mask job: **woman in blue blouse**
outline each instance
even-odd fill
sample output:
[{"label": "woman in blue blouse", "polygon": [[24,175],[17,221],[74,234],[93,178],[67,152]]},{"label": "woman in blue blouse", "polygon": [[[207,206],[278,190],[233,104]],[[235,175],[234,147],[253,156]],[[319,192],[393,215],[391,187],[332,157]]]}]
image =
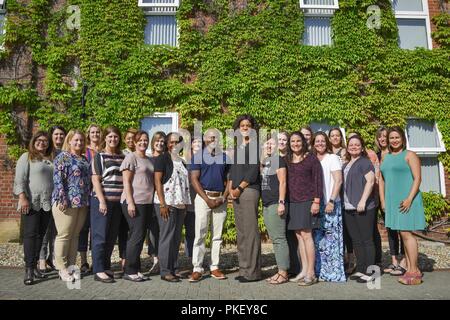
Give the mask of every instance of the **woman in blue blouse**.
[{"label": "woman in blue blouse", "polygon": [[66,136],[61,153],[54,159],[54,174],[53,176],[54,188],[52,196],[52,211],[57,231],[57,236],[55,242],[55,254],[56,266],[59,271],[60,278],[65,281],[72,281],[79,276],[77,273],[72,275],[67,268],[74,266],[76,262],[79,234],[85,220],[89,203],[90,181],[90,166],[84,154],[85,150],[85,136],[80,130],[71,130]]}]

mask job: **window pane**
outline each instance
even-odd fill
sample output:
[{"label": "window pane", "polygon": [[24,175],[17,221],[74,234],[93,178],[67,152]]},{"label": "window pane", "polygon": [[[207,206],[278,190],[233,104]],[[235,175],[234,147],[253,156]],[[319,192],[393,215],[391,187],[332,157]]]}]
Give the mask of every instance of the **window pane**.
[{"label": "window pane", "polygon": [[433,122],[411,119],[413,120],[408,120],[407,127],[407,133],[409,142],[409,146],[415,148],[435,148],[440,147],[439,137],[436,129]]},{"label": "window pane", "polygon": [[393,6],[395,11],[423,11],[422,2],[422,0],[394,0],[393,2]]},{"label": "window pane", "polygon": [[175,3],[175,0],[144,0],[141,2],[150,4],[163,3]]},{"label": "window pane", "polygon": [[330,5],[330,6],[334,5],[334,0],[304,0],[304,4],[307,5]]},{"label": "window pane", "polygon": [[0,13],[0,34],[1,36],[4,32],[4,30],[5,16],[6,16],[5,13]]},{"label": "window pane", "polygon": [[318,131],[322,131],[328,133],[329,130],[335,126],[332,126],[327,123],[312,122],[310,125],[310,126],[314,133]]},{"label": "window pane", "polygon": [[145,43],[152,45],[164,45],[177,46],[177,23],[175,15],[150,15],[146,17],[147,23],[145,30]]},{"label": "window pane", "polygon": [[331,33],[331,21],[329,17],[305,17],[305,30],[303,38],[304,44],[313,46],[330,45],[332,44]]},{"label": "window pane", "polygon": [[419,47],[428,48],[427,34],[426,27],[426,19],[397,19],[396,18],[399,32],[399,47],[403,49],[413,49]]},{"label": "window pane", "polygon": [[154,133],[158,131],[162,131],[167,134],[168,133],[172,131],[173,118],[171,117],[145,117],[141,122],[141,129],[149,133],[149,139],[151,140]]},{"label": "window pane", "polygon": [[437,157],[421,157],[421,175],[422,181],[420,187],[420,191],[427,192],[433,191],[441,194],[441,186],[439,164]]}]

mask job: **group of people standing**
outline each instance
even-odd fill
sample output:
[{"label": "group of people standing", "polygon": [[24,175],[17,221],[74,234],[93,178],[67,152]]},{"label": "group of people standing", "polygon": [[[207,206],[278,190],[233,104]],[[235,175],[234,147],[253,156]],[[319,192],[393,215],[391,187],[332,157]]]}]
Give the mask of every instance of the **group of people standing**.
[{"label": "group of people standing", "polygon": [[[356,270],[352,270],[350,278],[359,282],[368,282],[374,279],[367,267],[381,262],[381,242],[376,225],[378,209],[383,212],[388,230],[392,262],[385,271],[398,276],[402,284],[420,284],[423,277],[417,266],[417,242],[410,231],[425,229],[424,213],[420,191],[420,159],[413,153],[405,149],[406,140],[403,130],[398,127],[378,130],[376,141],[380,153],[370,157],[361,136],[357,133],[350,135],[346,147],[340,130],[335,128],[326,133],[321,131],[314,133],[307,127],[292,133],[280,132],[276,138],[268,137],[261,150],[252,148],[261,137],[254,134],[259,127],[251,115],[237,117],[234,124],[236,143],[232,152],[223,152],[216,130],[208,129],[202,137],[192,137],[190,154],[179,155],[180,145],[186,142],[179,133],[156,132],[151,139],[147,132],[130,129],[124,135],[125,150],[121,150],[122,134],[118,128],[110,126],[102,130],[98,125],[90,125],[86,135],[78,130],[65,131],[62,127],[54,127],[50,132],[38,131],[32,137],[28,150],[17,162],[14,191],[19,197],[18,211],[22,213],[24,248],[26,266],[25,285],[33,284],[36,278],[46,278],[47,266],[56,268],[62,281],[75,281],[79,275],[73,268],[80,251],[82,272],[90,268],[87,257],[89,234],[91,239],[92,265],[95,280],[105,283],[115,282],[115,275],[111,268],[111,257],[117,238],[125,281],[142,282],[149,278],[142,273],[140,257],[145,239],[148,238],[148,253],[153,259],[152,273],[159,273],[163,281],[178,282],[184,277],[179,273],[178,256],[184,224],[185,228],[185,252],[192,260],[193,269],[187,281],[199,282],[205,274],[206,238],[210,227],[211,257],[209,274],[218,281],[227,277],[220,269],[220,253],[223,229],[227,215],[227,204],[231,201],[234,209],[239,266],[238,282],[251,282],[261,280],[261,241],[258,223],[259,201],[262,200],[264,222],[273,244],[278,272],[265,280],[274,285],[290,281],[308,287],[320,281],[346,281],[344,243],[348,262],[353,251],[356,258]],[[404,259],[398,259],[400,233],[405,254]]]}]

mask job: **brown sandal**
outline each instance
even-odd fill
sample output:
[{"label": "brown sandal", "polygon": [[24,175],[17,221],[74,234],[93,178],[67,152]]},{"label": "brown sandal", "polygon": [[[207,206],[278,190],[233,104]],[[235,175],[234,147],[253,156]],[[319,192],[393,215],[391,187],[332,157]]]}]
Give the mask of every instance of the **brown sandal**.
[{"label": "brown sandal", "polygon": [[288,278],[279,273],[277,273],[274,278],[271,279],[268,283],[273,285],[277,285],[281,284],[286,283],[289,281]]}]

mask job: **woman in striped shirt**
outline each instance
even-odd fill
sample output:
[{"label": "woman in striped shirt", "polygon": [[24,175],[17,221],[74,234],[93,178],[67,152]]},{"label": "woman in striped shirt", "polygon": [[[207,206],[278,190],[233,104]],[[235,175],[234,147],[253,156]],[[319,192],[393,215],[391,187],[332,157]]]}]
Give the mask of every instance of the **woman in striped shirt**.
[{"label": "woman in striped shirt", "polygon": [[123,183],[122,174],[120,167],[125,157],[120,149],[121,141],[121,134],[118,128],[112,126],[105,129],[105,149],[101,152],[96,154],[92,162],[92,181],[94,189],[94,193],[91,203],[91,211],[92,253],[94,280],[106,283],[110,283],[114,282],[114,273],[110,270],[111,266],[111,257],[117,236],[122,215],[120,200],[123,189]]}]

